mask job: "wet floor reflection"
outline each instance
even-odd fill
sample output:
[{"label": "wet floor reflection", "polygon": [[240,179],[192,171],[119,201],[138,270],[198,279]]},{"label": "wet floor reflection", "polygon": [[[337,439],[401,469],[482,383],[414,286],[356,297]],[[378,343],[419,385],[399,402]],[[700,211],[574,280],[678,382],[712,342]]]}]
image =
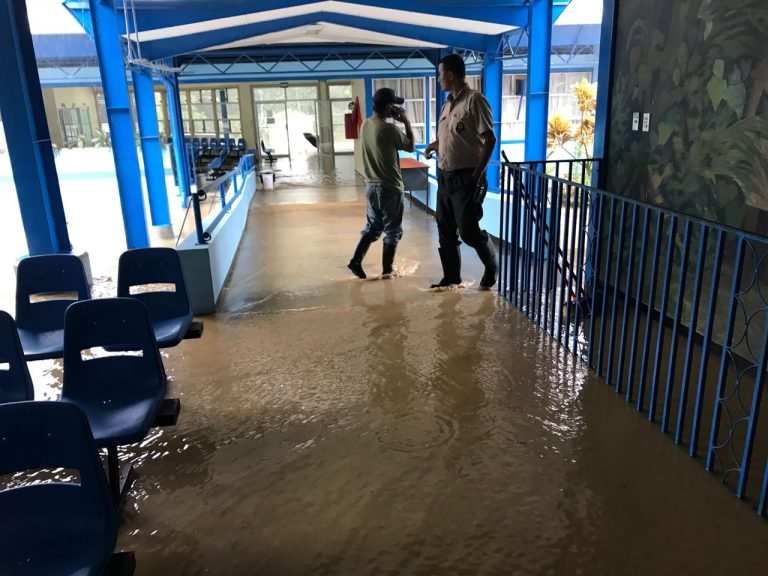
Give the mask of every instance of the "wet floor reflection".
[{"label": "wet floor reflection", "polygon": [[[687,574],[758,574],[768,559],[765,524],[548,338],[494,294],[473,289],[436,293],[424,289],[439,273],[434,222],[417,209],[406,209],[405,235],[395,262],[403,275],[395,280],[355,281],[345,267],[364,217],[360,195],[354,202],[331,201],[312,206],[274,207],[262,197],[252,213],[218,316],[207,318],[204,338],[166,351],[171,394],[183,400],[178,427],[154,432],[142,445],[129,447],[125,454],[138,460],[139,476],[123,515],[120,546],[137,551],[138,574],[314,575]],[[482,273],[474,255],[465,252],[465,278],[472,282]],[[374,246],[363,264],[374,273],[380,265],[380,246]]]}]

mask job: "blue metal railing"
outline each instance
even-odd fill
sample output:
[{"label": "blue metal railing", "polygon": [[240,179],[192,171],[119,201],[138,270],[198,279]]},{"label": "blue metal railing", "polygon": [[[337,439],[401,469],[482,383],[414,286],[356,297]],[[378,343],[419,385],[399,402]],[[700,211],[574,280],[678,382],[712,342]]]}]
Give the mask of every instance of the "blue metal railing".
[{"label": "blue metal railing", "polygon": [[721,481],[754,505],[762,517],[768,510],[768,400],[762,396],[768,381],[768,238],[590,187],[593,172],[599,175],[600,160],[502,164],[499,292],[574,355],[584,360],[599,376],[679,444],[685,444],[691,457],[701,457],[707,470],[719,473]]},{"label": "blue metal railing", "polygon": [[[241,157],[236,167],[217,179],[209,182],[192,194],[192,203],[195,227],[195,232],[198,244],[205,244],[211,239],[211,235],[228,211],[230,206],[239,196],[249,172],[254,169],[255,163],[253,154],[247,154]],[[213,217],[204,219],[202,215],[201,203],[206,201],[211,194],[219,196],[220,204],[218,211]],[[213,210],[213,202],[210,209]]]}]

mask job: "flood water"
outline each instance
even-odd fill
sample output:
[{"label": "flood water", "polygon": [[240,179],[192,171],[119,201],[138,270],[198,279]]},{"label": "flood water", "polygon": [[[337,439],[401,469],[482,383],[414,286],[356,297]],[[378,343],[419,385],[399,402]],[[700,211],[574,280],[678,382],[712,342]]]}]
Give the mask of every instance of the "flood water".
[{"label": "flood water", "polygon": [[[475,290],[482,271],[474,253],[464,251],[465,290],[434,293],[424,288],[440,277],[435,221],[418,208],[406,207],[405,232],[395,263],[403,276],[393,280],[356,280],[345,268],[365,219],[362,189],[350,183],[339,188],[280,186],[273,191],[258,192],[218,315],[205,318],[204,337],[164,352],[172,396],[181,397],[182,411],[177,427],[154,431],[142,445],[128,448],[124,457],[137,459],[139,473],[122,515],[119,547],[136,551],[139,575],[505,575],[764,574],[768,563],[768,525],[570,356],[494,293]],[[38,395],[55,395],[59,375],[56,364],[36,363]],[[371,275],[380,271],[381,243],[376,244],[363,263]]]}]

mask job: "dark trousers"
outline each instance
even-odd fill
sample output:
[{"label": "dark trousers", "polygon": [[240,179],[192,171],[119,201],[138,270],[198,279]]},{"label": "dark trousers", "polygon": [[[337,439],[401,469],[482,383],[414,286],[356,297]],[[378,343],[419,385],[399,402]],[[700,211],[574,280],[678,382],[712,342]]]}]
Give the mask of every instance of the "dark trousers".
[{"label": "dark trousers", "polygon": [[439,171],[437,201],[437,221],[440,246],[446,248],[460,245],[459,238],[468,245],[476,249],[481,249],[488,244],[488,233],[481,229],[479,223],[483,214],[482,205],[475,202],[474,197],[476,183],[471,181],[472,168],[453,172]]},{"label": "dark trousers", "polygon": [[366,225],[362,232],[362,236],[366,236],[372,241],[376,241],[383,232],[385,236],[384,244],[397,245],[403,234],[402,223],[404,210],[403,191],[391,190],[379,184],[369,184],[366,189],[367,205],[367,220]]}]

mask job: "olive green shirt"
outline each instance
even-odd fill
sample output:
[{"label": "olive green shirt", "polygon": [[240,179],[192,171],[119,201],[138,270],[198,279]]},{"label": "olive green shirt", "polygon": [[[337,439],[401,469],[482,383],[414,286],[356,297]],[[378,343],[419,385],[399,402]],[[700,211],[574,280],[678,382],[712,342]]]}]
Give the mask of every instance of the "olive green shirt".
[{"label": "olive green shirt", "polygon": [[403,132],[397,127],[378,118],[372,117],[363,122],[361,131],[363,163],[365,181],[369,184],[380,184],[394,191],[403,191],[404,187],[399,162],[398,150],[403,150],[409,145],[409,141]]},{"label": "olive green shirt", "polygon": [[481,165],[483,153],[483,141],[480,136],[493,130],[493,120],[490,106],[483,94],[465,85],[455,97],[449,95],[441,110],[438,128],[439,150],[439,169],[450,171],[468,168],[476,168]]}]

